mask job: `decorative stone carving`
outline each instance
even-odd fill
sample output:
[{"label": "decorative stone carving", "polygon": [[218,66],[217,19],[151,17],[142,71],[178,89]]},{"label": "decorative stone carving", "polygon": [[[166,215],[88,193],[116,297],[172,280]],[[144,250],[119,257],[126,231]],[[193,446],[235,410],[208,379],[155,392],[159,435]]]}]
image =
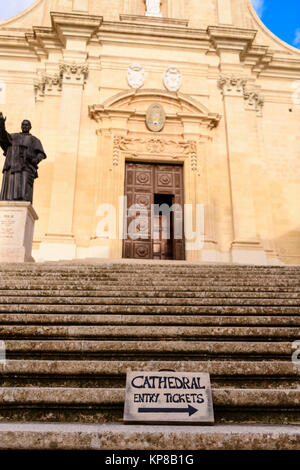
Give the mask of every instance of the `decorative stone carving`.
[{"label": "decorative stone carving", "polygon": [[118,166],[119,162],[119,157],[120,141],[122,138],[118,136],[116,136],[114,137],[113,152],[113,166]]},{"label": "decorative stone carving", "polygon": [[[114,136],[113,157],[113,165],[117,166],[119,163],[119,155],[120,151],[125,152],[127,157],[135,157],[138,155],[148,154],[164,155],[169,156],[171,155],[174,160],[179,159],[183,156],[190,159],[192,171],[198,171],[197,146],[196,141],[189,140],[185,141],[184,140],[180,141],[168,139],[164,139],[160,137],[152,138],[131,138],[120,136]],[[143,180],[141,183],[145,183]]]},{"label": "decorative stone carving", "polygon": [[247,110],[251,110],[256,111],[257,116],[262,116],[262,112],[264,103],[264,97],[256,91],[254,90],[246,90],[245,88],[244,92],[245,106]]},{"label": "decorative stone carving", "polygon": [[163,108],[160,104],[154,103],[156,104],[151,105],[148,110],[146,116],[146,124],[148,129],[153,132],[159,132],[164,128],[166,120],[165,112]]},{"label": "decorative stone carving", "polygon": [[191,168],[193,172],[196,172],[198,168],[197,153],[197,147],[196,142],[193,141],[189,141],[190,148],[190,152]]},{"label": "decorative stone carving", "polygon": [[247,81],[248,80],[244,77],[240,77],[232,75],[221,75],[221,76],[218,83],[219,88],[222,90],[223,95],[239,96],[243,96],[244,95],[244,91]]},{"label": "decorative stone carving", "polygon": [[36,101],[43,101],[45,94],[45,76],[41,74],[39,74],[35,80],[34,85],[35,97]]},{"label": "decorative stone carving", "polygon": [[162,17],[162,15],[160,11],[160,8],[161,0],[145,0],[146,5],[146,9],[145,16],[160,17]]},{"label": "decorative stone carving", "polygon": [[45,93],[52,94],[59,94],[62,90],[62,77],[60,74],[56,73],[57,74],[50,75],[46,74],[44,78],[45,84]]},{"label": "decorative stone carving", "polygon": [[146,145],[147,150],[151,153],[160,153],[164,152],[165,148],[165,144],[163,140],[159,138],[153,138],[149,140]]},{"label": "decorative stone carving", "polygon": [[67,81],[71,81],[75,83],[84,83],[87,78],[88,74],[88,67],[86,64],[72,63],[67,63],[65,62],[60,64],[60,73],[63,79]]},{"label": "decorative stone carving", "polygon": [[46,95],[59,95],[62,90],[62,73],[48,74],[40,73],[35,81],[34,86],[36,101],[42,101]]},{"label": "decorative stone carving", "polygon": [[167,90],[172,92],[176,92],[180,89],[182,82],[182,75],[179,69],[175,67],[169,67],[164,76],[164,84]]},{"label": "decorative stone carving", "polygon": [[256,110],[257,116],[262,116],[263,114],[264,98],[263,96],[259,94],[256,103]]},{"label": "decorative stone carving", "polygon": [[131,88],[137,89],[143,86],[144,85],[145,77],[145,71],[143,67],[139,64],[137,63],[132,63],[128,68],[127,75],[127,79],[128,83]]}]

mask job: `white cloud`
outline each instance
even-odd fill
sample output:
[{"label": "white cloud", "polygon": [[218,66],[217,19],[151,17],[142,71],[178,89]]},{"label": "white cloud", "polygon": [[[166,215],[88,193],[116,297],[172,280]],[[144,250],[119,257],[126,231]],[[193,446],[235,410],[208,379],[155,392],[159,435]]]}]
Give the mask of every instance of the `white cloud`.
[{"label": "white cloud", "polygon": [[298,28],[295,33],[295,37],[293,43],[296,46],[300,48],[300,28]]},{"label": "white cloud", "polygon": [[264,1],[265,0],[252,0],[253,7],[254,7],[259,17],[262,17],[263,12],[265,8]]}]

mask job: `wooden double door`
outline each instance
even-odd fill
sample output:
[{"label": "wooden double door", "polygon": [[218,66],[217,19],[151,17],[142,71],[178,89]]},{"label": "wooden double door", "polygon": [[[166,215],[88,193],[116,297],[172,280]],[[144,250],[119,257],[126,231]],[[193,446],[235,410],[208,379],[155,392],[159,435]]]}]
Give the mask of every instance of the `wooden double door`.
[{"label": "wooden double door", "polygon": [[185,260],[184,224],[184,203],[183,170],[182,165],[155,164],[127,162],[125,170],[125,196],[127,196],[127,215],[125,223],[125,238],[123,244],[123,258],[170,260]]}]

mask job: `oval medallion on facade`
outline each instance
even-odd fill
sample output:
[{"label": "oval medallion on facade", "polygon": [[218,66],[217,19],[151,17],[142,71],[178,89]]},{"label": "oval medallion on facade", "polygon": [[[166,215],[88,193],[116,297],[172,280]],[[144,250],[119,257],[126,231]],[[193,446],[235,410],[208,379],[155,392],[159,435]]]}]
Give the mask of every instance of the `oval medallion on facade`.
[{"label": "oval medallion on facade", "polygon": [[146,116],[146,124],[149,130],[153,132],[158,132],[162,130],[164,128],[166,119],[165,112],[162,106],[161,105],[156,103],[156,104],[151,105],[148,110]]}]

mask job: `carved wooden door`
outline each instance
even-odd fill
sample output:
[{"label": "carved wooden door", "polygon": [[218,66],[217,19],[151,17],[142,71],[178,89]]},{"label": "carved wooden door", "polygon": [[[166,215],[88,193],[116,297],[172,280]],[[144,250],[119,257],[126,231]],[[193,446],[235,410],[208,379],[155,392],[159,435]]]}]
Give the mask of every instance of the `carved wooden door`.
[{"label": "carved wooden door", "polygon": [[[185,259],[185,252],[183,223],[183,173],[181,165],[165,165],[127,162],[125,172],[125,196],[127,196],[127,210],[128,212],[125,230],[127,238],[123,241],[123,258],[148,259],[174,259],[180,260]],[[182,210],[172,212],[169,221],[161,213],[154,214],[154,205],[159,195],[162,203],[164,196],[174,204],[179,204]],[[182,233],[180,238],[177,232],[177,240],[174,236],[174,225]],[[171,234],[171,238],[167,241],[165,234],[168,228]],[[152,235],[159,229],[160,236],[156,237]],[[171,223],[171,227],[168,227],[168,223]]]}]

